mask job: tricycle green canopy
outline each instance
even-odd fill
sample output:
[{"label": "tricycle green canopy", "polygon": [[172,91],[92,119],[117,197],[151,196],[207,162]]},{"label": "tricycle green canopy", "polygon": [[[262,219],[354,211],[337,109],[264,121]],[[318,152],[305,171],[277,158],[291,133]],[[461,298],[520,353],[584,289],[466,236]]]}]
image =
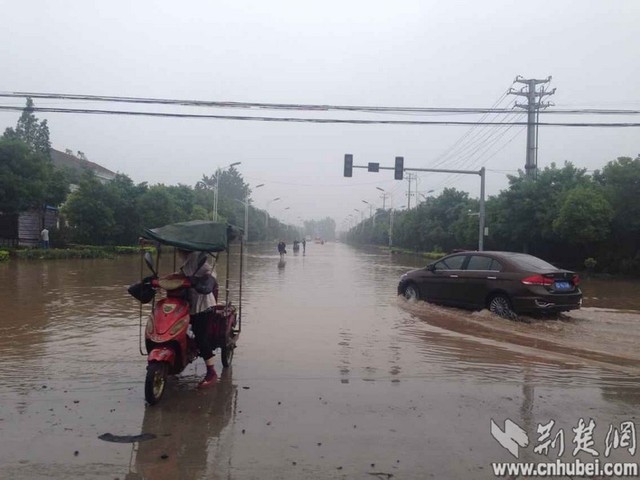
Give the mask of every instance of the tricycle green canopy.
[{"label": "tricycle green canopy", "polygon": [[153,240],[165,245],[169,245],[178,248],[195,251],[218,252],[228,249],[229,242],[242,236],[242,229],[229,224],[209,221],[196,220],[194,221],[175,223],[152,229],[145,229],[143,237]]}]

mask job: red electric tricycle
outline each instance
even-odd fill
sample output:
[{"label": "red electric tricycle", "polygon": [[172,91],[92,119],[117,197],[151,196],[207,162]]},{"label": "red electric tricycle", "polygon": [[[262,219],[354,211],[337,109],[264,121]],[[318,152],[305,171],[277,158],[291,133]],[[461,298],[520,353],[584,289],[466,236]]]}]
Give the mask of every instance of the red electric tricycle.
[{"label": "red electric tricycle", "polygon": [[[141,257],[152,274],[129,287],[129,293],[140,301],[140,329],[142,331],[143,303],[151,303],[151,311],[147,320],[144,337],[145,352],[142,347],[142,334],[140,342],[140,352],[148,358],[145,386],[145,399],[151,405],[156,404],[165,392],[167,377],[181,373],[199,354],[190,325],[189,304],[187,300],[187,291],[191,286],[191,280],[180,273],[160,274],[161,259],[167,246],[171,249],[169,256],[171,272],[176,272],[180,266],[176,264],[176,249],[181,249],[201,252],[198,261],[200,267],[211,258],[216,266],[220,252],[226,252],[226,267],[224,289],[224,301],[219,301],[217,284],[213,291],[218,303],[210,310],[210,340],[214,350],[219,348],[223,367],[230,367],[241,328],[242,271],[243,252],[242,230],[230,225],[208,221],[189,221],[145,230],[141,240]],[[236,278],[237,304],[232,303],[230,289],[231,245],[239,245],[239,274]],[[156,259],[148,249],[148,245],[156,247]],[[143,277],[143,263],[141,259],[141,277]],[[162,298],[155,298],[160,291]]]}]

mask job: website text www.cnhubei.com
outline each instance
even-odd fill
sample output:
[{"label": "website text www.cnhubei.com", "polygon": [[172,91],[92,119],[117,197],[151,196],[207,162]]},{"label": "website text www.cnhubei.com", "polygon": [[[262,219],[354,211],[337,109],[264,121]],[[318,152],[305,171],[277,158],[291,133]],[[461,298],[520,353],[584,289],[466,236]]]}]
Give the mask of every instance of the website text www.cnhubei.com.
[{"label": "website text www.cnhubei.com", "polygon": [[637,477],[639,473],[639,464],[632,462],[628,463],[620,462],[616,463],[608,462],[601,462],[597,459],[592,462],[583,462],[578,459],[571,462],[563,462],[559,460],[552,462],[533,463],[533,462],[518,463],[514,462],[498,462],[490,463],[495,476],[499,477],[510,476],[524,476],[539,477],[562,476],[584,476],[625,477]]}]

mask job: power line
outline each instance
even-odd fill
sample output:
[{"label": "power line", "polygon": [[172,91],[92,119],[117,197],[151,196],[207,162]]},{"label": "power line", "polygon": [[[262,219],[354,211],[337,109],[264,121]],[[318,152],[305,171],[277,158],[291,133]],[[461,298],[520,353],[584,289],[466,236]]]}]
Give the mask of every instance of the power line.
[{"label": "power line", "polygon": [[[224,120],[276,122],[333,124],[386,125],[435,125],[448,126],[477,125],[479,122],[463,121],[428,121],[406,120],[377,120],[355,119],[328,119],[284,117],[245,116],[177,113],[118,110],[86,109],[47,107],[34,107],[30,110],[45,113],[61,113],[84,114],[111,115],[142,116],[172,118]],[[607,123],[595,122],[539,122],[535,125],[546,126],[588,128],[592,127],[605,128],[630,128],[640,127],[640,122],[611,122]],[[482,125],[498,126],[503,127],[509,125],[527,125],[527,122],[483,122]],[[0,111],[23,111],[22,107],[1,105]]]},{"label": "power line", "polygon": [[[475,125],[469,129],[453,144],[442,154],[435,159],[433,166],[436,167],[444,163],[448,157],[452,155],[453,151],[460,145],[464,143],[467,138],[471,138],[476,131],[475,129],[474,131]],[[498,106],[507,96],[509,90],[507,90],[496,100],[490,108],[494,108]],[[488,118],[488,114],[481,116],[479,122],[483,121]]]},{"label": "power line", "polygon": [[[506,114],[510,113],[511,109],[464,107],[416,107],[376,106],[305,104],[268,103],[260,102],[212,101],[134,97],[109,96],[97,95],[26,92],[0,92],[0,97],[13,98],[23,98],[30,97],[36,99],[76,100],[85,101],[169,105],[201,107],[259,109],[315,111],[354,111],[376,113],[410,112],[417,113],[485,114],[490,113]],[[547,109],[544,114],[556,114],[571,115],[578,114],[601,115],[635,115],[640,114],[640,109],[606,109],[585,108],[581,109]]]}]

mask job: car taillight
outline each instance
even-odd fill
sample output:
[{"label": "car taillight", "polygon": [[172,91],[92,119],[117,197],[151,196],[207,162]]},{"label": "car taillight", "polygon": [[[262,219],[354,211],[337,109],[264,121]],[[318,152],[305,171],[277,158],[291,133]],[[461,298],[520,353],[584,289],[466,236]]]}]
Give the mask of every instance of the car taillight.
[{"label": "car taillight", "polygon": [[574,286],[578,286],[580,283],[580,279],[579,275],[575,274],[574,274],[572,278],[572,283],[573,281]]},{"label": "car taillight", "polygon": [[553,278],[549,278],[541,275],[534,275],[525,278],[521,280],[521,283],[528,285],[537,285],[548,286],[552,285],[554,281]]}]

